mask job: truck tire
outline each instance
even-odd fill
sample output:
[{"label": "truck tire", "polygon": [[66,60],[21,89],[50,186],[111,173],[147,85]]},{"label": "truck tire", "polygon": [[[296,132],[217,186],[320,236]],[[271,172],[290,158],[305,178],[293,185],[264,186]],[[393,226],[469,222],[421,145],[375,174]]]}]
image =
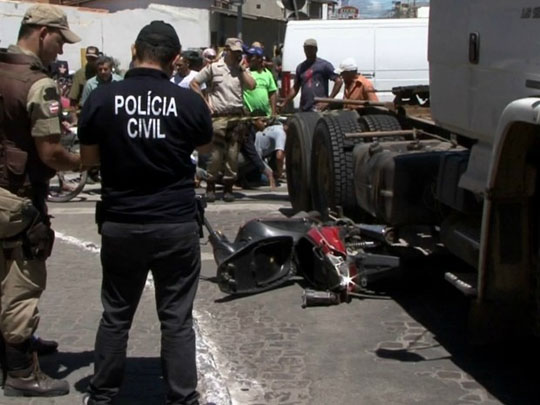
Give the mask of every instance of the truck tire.
[{"label": "truck tire", "polygon": [[313,132],[321,114],[317,112],[305,112],[296,114],[289,120],[285,147],[286,163],[286,172],[288,193],[294,212],[311,210],[312,206],[310,184],[310,162]]},{"label": "truck tire", "polygon": [[358,114],[354,111],[342,111],[337,114],[330,114],[321,118],[317,124],[314,134],[311,159],[311,176],[312,180],[311,187],[313,208],[321,213],[323,217],[327,217],[328,209],[334,210],[340,206],[347,215],[356,210],[356,202],[353,177],[353,161],[352,150],[355,143],[362,142],[361,138],[345,139],[344,133],[360,132],[361,128],[358,119]]},{"label": "truck tire", "polygon": [[[384,114],[376,114],[372,115],[365,115],[360,118],[360,125],[363,132],[382,131],[396,131],[402,129],[400,124],[396,117],[392,115]],[[395,137],[385,137],[384,140],[393,140],[391,141],[403,140],[402,137],[397,136]]]},{"label": "truck tire", "polygon": [[360,119],[360,123],[363,131],[397,131],[401,130],[401,126],[397,118],[392,115],[382,114],[377,114],[375,115],[363,115]]}]

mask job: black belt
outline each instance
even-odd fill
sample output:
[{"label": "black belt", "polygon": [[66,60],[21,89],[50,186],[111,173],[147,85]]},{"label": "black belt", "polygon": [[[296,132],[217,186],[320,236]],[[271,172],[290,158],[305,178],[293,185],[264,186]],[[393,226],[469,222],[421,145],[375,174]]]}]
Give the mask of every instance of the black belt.
[{"label": "black belt", "polygon": [[242,116],[246,115],[244,111],[232,111],[234,112],[216,113],[211,116],[216,117],[235,117]]}]

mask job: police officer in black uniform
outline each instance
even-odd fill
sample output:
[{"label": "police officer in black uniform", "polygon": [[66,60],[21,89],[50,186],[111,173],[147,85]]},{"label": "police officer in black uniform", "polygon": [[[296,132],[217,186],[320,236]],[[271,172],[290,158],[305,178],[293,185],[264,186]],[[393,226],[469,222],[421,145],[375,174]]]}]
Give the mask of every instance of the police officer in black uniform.
[{"label": "police officer in black uniform", "polygon": [[198,404],[195,337],[192,325],[192,308],[200,271],[199,227],[196,221],[196,204],[194,188],[195,168],[190,159],[193,148],[210,143],[212,135],[212,123],[210,113],[203,99],[196,93],[179,87],[169,81],[175,62],[181,51],[178,37],[173,27],[161,21],[154,21],[141,30],[132,49],[135,67],[126,73],[125,80],[95,89],[84,105],[79,123],[82,161],[88,165],[100,163],[102,176],[102,201],[98,214],[102,236],[101,259],[103,269],[102,300],[104,310],[97,334],[95,348],[95,373],[90,382],[89,393],[85,400],[87,404],[109,404],[119,390],[123,375],[129,329],[147,278],[148,270],[152,271],[155,287],[156,304],[162,330],[161,353],[164,379],[167,385],[167,404]]}]

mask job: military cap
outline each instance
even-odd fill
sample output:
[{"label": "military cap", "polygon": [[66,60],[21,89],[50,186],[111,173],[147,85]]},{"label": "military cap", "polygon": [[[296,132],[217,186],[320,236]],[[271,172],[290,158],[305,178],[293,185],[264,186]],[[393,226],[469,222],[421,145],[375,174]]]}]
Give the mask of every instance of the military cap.
[{"label": "military cap", "polygon": [[45,26],[59,29],[62,35],[67,43],[75,43],[81,41],[80,37],[70,30],[68,23],[66,14],[59,8],[46,4],[37,4],[27,9],[22,21],[22,25],[32,25]]}]

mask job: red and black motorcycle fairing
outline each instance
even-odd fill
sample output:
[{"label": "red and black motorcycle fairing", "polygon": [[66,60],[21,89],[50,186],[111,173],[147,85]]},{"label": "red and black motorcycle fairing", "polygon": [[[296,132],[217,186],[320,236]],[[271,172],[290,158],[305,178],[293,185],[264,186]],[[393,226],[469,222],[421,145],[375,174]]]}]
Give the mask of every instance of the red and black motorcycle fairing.
[{"label": "red and black motorcycle fairing", "polygon": [[261,292],[282,285],[296,276],[301,276],[317,290],[335,293],[329,300],[337,303],[349,300],[349,294],[356,292],[374,276],[378,277],[399,266],[399,258],[392,256],[371,253],[366,251],[379,249],[384,243],[383,228],[378,228],[371,225],[364,226],[345,219],[323,223],[317,216],[304,215],[285,219],[275,218],[250,220],[240,228],[234,242],[230,242],[223,234],[214,231],[205,218],[205,224],[210,234],[209,239],[213,247],[215,260],[218,266],[217,273],[218,284],[222,291],[229,294],[251,294]]}]

